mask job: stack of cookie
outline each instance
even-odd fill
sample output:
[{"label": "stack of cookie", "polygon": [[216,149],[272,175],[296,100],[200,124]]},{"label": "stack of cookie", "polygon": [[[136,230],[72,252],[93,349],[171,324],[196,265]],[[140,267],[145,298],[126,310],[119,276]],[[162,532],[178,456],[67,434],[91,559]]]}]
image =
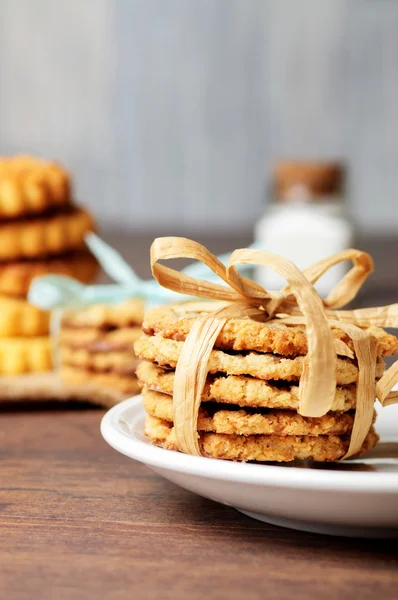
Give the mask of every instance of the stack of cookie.
[{"label": "stack of cookie", "polygon": [[84,235],[95,227],[90,213],[72,204],[72,192],[68,173],[58,164],[26,156],[0,157],[0,374],[17,374],[33,371],[44,371],[52,368],[49,333],[49,318],[47,314],[29,305],[25,300],[31,281],[35,276],[53,273],[68,275],[88,284],[96,275],[98,268],[97,262],[84,246]]},{"label": "stack of cookie", "polygon": [[[356,359],[337,357],[337,388],[332,411],[321,417],[302,417],[297,411],[299,404],[298,386],[305,362],[307,343],[305,327],[263,322],[244,318],[230,318],[218,336],[208,364],[208,376],[203,392],[197,427],[201,451],[204,455],[217,458],[244,461],[290,461],[296,459],[313,459],[319,461],[329,461],[341,459],[348,449],[355,413],[358,368]],[[145,361],[138,368],[137,375],[143,387],[142,397],[146,412],[146,434],[154,444],[167,448],[176,449],[173,427],[173,393],[175,370],[185,339],[197,317],[220,307],[219,303],[197,302],[151,309],[146,313],[143,324],[144,335],[135,344],[136,355]],[[379,328],[372,327],[371,331],[378,343],[377,378],[382,375],[385,365],[381,357],[394,354],[398,351],[398,339]],[[369,451],[377,442],[378,438],[372,426],[360,452]],[[332,334],[352,347],[351,342],[342,330],[334,329]]]},{"label": "stack of cookie", "polygon": [[81,310],[66,310],[63,315],[61,324],[59,344],[60,352],[60,375],[64,382],[79,384],[89,384],[92,391],[97,387],[109,388],[118,392],[120,400],[127,396],[136,394],[139,390],[136,372],[138,361],[134,351],[134,343],[141,334],[141,327],[144,311],[144,302],[140,299],[130,299],[116,305],[101,304],[93,305]]}]

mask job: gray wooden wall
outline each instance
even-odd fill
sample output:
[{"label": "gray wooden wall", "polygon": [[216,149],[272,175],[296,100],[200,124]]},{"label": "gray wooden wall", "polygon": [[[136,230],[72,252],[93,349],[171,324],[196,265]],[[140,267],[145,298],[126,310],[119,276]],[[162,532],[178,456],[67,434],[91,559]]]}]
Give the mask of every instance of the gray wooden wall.
[{"label": "gray wooden wall", "polygon": [[395,230],[398,226],[398,0],[0,0],[0,153],[27,151],[58,158],[74,171],[79,200],[93,207],[103,223],[166,231],[219,228],[234,229],[250,227],[263,208],[265,176],[277,156],[347,157],[352,170],[352,210],[363,229]]}]

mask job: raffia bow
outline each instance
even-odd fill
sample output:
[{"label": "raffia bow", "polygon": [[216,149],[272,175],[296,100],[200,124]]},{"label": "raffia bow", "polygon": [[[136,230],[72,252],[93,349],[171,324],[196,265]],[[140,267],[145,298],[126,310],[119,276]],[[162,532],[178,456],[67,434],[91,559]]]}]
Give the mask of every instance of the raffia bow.
[{"label": "raffia bow", "polygon": [[[249,249],[234,250],[226,267],[200,243],[184,238],[167,237],[154,239],[151,249],[151,263],[152,273],[160,285],[181,294],[226,301],[225,306],[196,319],[186,339],[176,368],[173,400],[176,443],[182,452],[201,456],[198,440],[197,425],[198,413],[203,389],[208,372],[208,361],[218,335],[230,317],[243,317],[289,325],[306,325],[308,351],[299,385],[299,414],[309,417],[320,417],[331,410],[336,390],[336,369],[337,355],[358,359],[358,372],[355,420],[348,450],[343,458],[348,458],[359,451],[371,426],[375,396],[383,406],[398,402],[398,392],[391,392],[392,387],[398,382],[398,360],[376,384],[377,340],[364,328],[374,325],[385,327],[398,327],[398,304],[380,307],[355,310],[339,310],[354,299],[373,267],[373,260],[368,253],[352,249],[336,254],[302,271],[290,261],[282,257],[265,251]],[[269,291],[239,273],[236,265],[260,265],[270,268],[286,280],[287,285],[279,292]],[[174,258],[186,258],[200,261],[209,267],[227,286],[195,278],[157,263]],[[353,266],[324,300],[320,297],[313,285],[330,267],[347,260],[352,261]],[[333,337],[332,326],[343,330],[352,341],[355,355],[348,345]]]}]

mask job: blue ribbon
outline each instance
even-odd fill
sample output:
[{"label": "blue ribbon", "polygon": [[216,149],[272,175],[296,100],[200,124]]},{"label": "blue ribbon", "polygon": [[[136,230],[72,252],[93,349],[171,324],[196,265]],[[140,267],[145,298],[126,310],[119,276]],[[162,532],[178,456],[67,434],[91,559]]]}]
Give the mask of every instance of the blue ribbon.
[{"label": "blue ribbon", "polygon": [[[86,243],[105,271],[117,284],[91,285],[85,285],[72,278],[59,275],[48,275],[35,278],[30,287],[27,300],[32,304],[44,310],[49,310],[69,308],[78,308],[97,303],[117,303],[132,297],[140,297],[144,298],[148,307],[191,299],[191,298],[171,291],[162,287],[154,280],[142,280],[118,252],[95,234],[91,232],[85,236]],[[195,278],[218,281],[218,279],[210,269],[201,263],[194,263],[181,271]],[[221,262],[226,263],[231,255],[227,253],[218,257]],[[242,271],[248,270],[243,267]]]}]

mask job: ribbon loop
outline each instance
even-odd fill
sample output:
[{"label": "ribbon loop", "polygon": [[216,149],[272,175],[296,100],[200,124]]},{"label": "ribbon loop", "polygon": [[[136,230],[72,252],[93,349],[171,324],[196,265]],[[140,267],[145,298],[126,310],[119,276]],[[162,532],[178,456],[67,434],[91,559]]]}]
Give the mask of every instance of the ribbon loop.
[{"label": "ribbon loop", "polygon": [[333,255],[314,264],[303,272],[307,279],[313,284],[326,272],[334,266],[342,262],[349,260],[353,261],[353,266],[332,290],[324,301],[325,307],[335,309],[344,306],[354,299],[368,276],[373,272],[373,260],[370,255],[365,252],[353,249],[349,249]]},{"label": "ribbon loop", "polygon": [[158,260],[166,260],[178,258],[187,258],[200,261],[207,265],[210,269],[224,281],[228,283],[225,266],[210,252],[202,245],[186,238],[170,237],[156,238],[151,247],[151,267],[153,275],[159,284],[171,290],[190,296],[196,296],[209,299],[214,299],[232,301],[242,300],[242,295],[224,286],[199,279],[193,277],[170,268],[158,264]]}]

